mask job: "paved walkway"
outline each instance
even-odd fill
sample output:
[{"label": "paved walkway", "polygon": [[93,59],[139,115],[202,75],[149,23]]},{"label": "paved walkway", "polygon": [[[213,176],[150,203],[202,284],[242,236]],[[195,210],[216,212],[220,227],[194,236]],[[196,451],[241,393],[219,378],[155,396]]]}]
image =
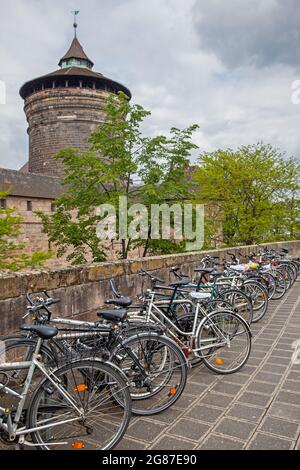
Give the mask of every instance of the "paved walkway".
[{"label": "paved walkway", "polygon": [[265,318],[253,327],[253,348],[249,361],[242,371],[230,376],[216,376],[203,366],[191,371],[186,389],[180,400],[169,410],[152,418],[134,418],[124,439],[117,449],[157,449],[161,450],[208,449],[275,449],[281,450],[300,449],[300,365],[293,365],[291,359],[293,352],[292,345],[295,340],[300,340],[300,281],[288,293],[282,301],[272,301]]}]

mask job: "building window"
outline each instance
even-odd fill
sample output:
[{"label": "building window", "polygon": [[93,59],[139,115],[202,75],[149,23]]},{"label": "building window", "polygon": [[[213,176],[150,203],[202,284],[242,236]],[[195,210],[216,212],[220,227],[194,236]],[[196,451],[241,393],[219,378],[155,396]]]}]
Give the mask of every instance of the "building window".
[{"label": "building window", "polygon": [[6,199],[0,199],[0,209],[5,210],[6,208]]},{"label": "building window", "polygon": [[55,212],[56,208],[56,207],[55,203],[52,203],[51,206],[51,212]]},{"label": "building window", "polygon": [[27,201],[27,211],[32,211],[32,201]]}]

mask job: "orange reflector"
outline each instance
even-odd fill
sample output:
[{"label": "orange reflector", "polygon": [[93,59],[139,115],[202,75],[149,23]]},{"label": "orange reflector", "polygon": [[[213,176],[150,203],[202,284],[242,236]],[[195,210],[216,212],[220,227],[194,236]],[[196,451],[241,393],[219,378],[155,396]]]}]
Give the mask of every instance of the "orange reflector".
[{"label": "orange reflector", "polygon": [[74,391],[81,392],[83,392],[89,389],[88,388],[85,384],[81,384],[77,386],[74,389]]},{"label": "orange reflector", "polygon": [[76,441],[72,443],[72,448],[76,450],[81,450],[85,448],[85,446],[83,442],[81,441]]},{"label": "orange reflector", "polygon": [[224,365],[224,362],[222,358],[220,357],[216,357],[214,360],[215,364],[218,365]]},{"label": "orange reflector", "polygon": [[177,388],[176,387],[172,387],[169,391],[170,395],[176,395],[177,391]]}]

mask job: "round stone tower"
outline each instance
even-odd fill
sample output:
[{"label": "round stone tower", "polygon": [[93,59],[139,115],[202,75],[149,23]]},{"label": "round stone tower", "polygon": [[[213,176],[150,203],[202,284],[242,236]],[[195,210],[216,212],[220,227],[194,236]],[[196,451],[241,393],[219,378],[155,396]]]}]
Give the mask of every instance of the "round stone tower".
[{"label": "round stone tower", "polygon": [[24,109],[28,123],[29,145],[29,164],[28,171],[32,173],[39,173],[52,176],[63,177],[63,166],[52,157],[61,149],[67,146],[75,147],[83,151],[88,147],[88,140],[90,135],[105,119],[103,110],[106,98],[111,93],[122,91],[131,99],[131,93],[126,87],[92,70],[94,64],[85,53],[75,34],[71,47],[59,63],[60,69],[54,72],[27,82],[21,87],[20,94],[26,103]]}]

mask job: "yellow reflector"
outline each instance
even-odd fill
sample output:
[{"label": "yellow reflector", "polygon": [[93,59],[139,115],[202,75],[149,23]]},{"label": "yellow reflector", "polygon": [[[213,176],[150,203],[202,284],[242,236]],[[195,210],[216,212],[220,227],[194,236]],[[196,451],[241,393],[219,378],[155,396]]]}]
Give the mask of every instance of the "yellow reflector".
[{"label": "yellow reflector", "polygon": [[215,364],[218,365],[224,365],[224,362],[222,358],[220,357],[216,357],[214,360]]},{"label": "yellow reflector", "polygon": [[169,392],[171,396],[172,395],[176,395],[177,391],[177,388],[176,387],[172,387]]},{"label": "yellow reflector", "polygon": [[72,448],[76,450],[81,450],[85,448],[85,446],[83,442],[81,441],[76,441],[72,443]]},{"label": "yellow reflector", "polygon": [[83,392],[89,389],[88,388],[85,384],[81,384],[77,386],[74,389],[74,391],[81,392]]}]

